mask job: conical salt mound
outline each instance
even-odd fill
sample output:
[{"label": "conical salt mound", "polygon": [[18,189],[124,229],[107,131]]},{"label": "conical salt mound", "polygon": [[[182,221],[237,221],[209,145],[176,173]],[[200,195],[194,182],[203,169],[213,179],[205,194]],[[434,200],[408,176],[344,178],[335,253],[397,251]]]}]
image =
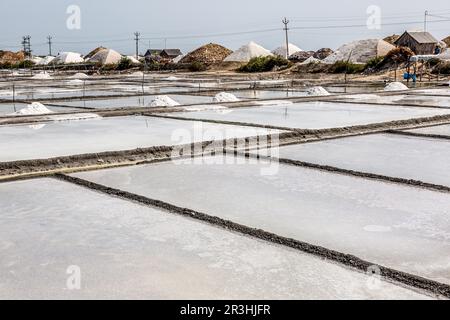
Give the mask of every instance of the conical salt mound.
[{"label": "conical salt mound", "polygon": [[52,62],[52,63],[59,64],[63,64],[80,63],[84,62],[84,60],[79,53],[71,52],[62,52],[57,55],[57,56]]},{"label": "conical salt mound", "polygon": [[252,58],[259,57],[272,56],[273,54],[268,50],[259,45],[254,42],[250,42],[249,44],[243,46],[223,60],[226,62],[247,62],[251,60]]},{"label": "conical salt mound", "polygon": [[88,62],[95,63],[99,63],[103,65],[110,64],[115,64],[119,63],[123,56],[116,51],[111,49],[104,49],[99,51],[95,54],[89,59],[88,58]]},{"label": "conical salt mound", "polygon": [[383,40],[377,39],[368,39],[366,40],[362,40],[356,41],[346,44],[342,46],[335,52],[323,60],[324,63],[328,63],[332,64],[338,61],[346,61],[348,60],[353,63],[367,63],[371,59],[377,57],[384,56],[390,51],[396,47]]},{"label": "conical salt mound", "polygon": [[[286,58],[287,56],[286,44],[284,45],[279,47],[273,50],[272,53],[275,55]],[[302,51],[304,51],[295,45],[290,43],[289,43],[289,55],[291,55],[298,52]]]}]

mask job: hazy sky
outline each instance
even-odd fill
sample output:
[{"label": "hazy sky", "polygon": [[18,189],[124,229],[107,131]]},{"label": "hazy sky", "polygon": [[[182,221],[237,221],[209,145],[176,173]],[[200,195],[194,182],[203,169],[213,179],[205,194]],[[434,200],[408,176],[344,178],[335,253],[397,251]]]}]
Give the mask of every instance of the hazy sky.
[{"label": "hazy sky", "polygon": [[[209,42],[215,42],[234,49],[252,40],[272,50],[284,42],[281,20],[286,15],[291,21],[290,41],[303,49],[310,50],[326,47],[335,48],[348,41],[357,39],[382,37],[395,33],[400,33],[407,29],[423,29],[424,11],[429,10],[430,14],[441,17],[429,17],[430,23],[427,29],[440,39],[450,35],[450,6],[448,1],[439,0],[417,1],[395,0],[336,0],[307,1],[303,0],[279,0],[275,1],[257,0],[170,0],[120,0],[37,0],[0,0],[0,49],[19,50],[22,35],[31,35],[34,54],[46,54],[49,48],[45,43],[47,35],[52,35],[54,40],[53,52],[64,51],[77,51],[85,54],[95,47],[101,45],[113,48],[125,54],[134,54],[133,32],[140,31],[143,39],[140,44],[142,53],[149,47],[149,39],[152,48],[163,48],[167,37],[167,48],[180,48],[185,52]],[[66,23],[69,16],[66,12],[69,5],[77,5],[81,10],[81,29],[69,30]],[[381,9],[381,29],[369,30],[365,24],[368,18],[367,7],[375,5]]]}]

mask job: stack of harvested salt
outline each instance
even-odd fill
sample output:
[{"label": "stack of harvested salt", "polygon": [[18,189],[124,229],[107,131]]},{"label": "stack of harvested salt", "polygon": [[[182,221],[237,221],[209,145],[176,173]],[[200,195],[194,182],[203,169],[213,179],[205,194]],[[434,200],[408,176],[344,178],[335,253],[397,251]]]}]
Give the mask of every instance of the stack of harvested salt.
[{"label": "stack of harvested salt", "polygon": [[122,55],[116,51],[111,49],[102,49],[95,54],[90,58],[86,62],[97,63],[104,65],[115,64],[119,63],[122,58]]},{"label": "stack of harvested salt", "polygon": [[224,61],[227,62],[247,62],[251,60],[252,58],[259,57],[272,56],[273,54],[268,50],[259,45],[254,42],[251,42],[246,45],[243,46],[236,51],[229,55]]},{"label": "stack of harvested salt", "polygon": [[213,98],[213,102],[236,102],[241,100],[236,97],[236,96],[230,93],[222,92],[218,94]]},{"label": "stack of harvested salt", "polygon": [[330,94],[327,90],[320,86],[316,86],[318,87],[313,87],[308,89],[307,91],[307,95],[310,96],[329,96]]},{"label": "stack of harvested salt", "polygon": [[389,83],[384,89],[384,91],[402,91],[409,90],[409,88],[407,86],[400,82],[391,82],[393,83]]},{"label": "stack of harvested salt", "polygon": [[47,65],[54,61],[55,59],[55,57],[51,56],[46,56],[46,57],[42,59],[42,60],[37,63],[37,65]]},{"label": "stack of harvested salt", "polygon": [[52,62],[56,64],[67,64],[78,63],[82,63],[85,61],[84,60],[79,53],[71,52],[62,52],[57,55],[57,56]]},{"label": "stack of harvested salt", "polygon": [[[272,54],[285,58],[287,58],[287,53],[288,53],[286,49],[286,44],[283,45],[277,48],[272,51]],[[303,50],[296,46],[296,45],[289,43],[289,55],[302,51],[304,51]]]},{"label": "stack of harvested salt", "polygon": [[33,115],[46,114],[53,113],[52,111],[47,108],[42,104],[37,102],[33,102],[33,103],[22,109],[16,112],[11,114],[12,115]]},{"label": "stack of harvested salt", "polygon": [[156,96],[148,106],[153,107],[166,107],[179,106],[180,104],[176,101],[169,97],[165,95],[160,95],[162,96]]},{"label": "stack of harvested salt", "polygon": [[312,56],[309,57],[309,58],[299,64],[304,65],[306,65],[312,63],[319,63],[322,61],[319,59],[317,59]]},{"label": "stack of harvested salt", "polygon": [[346,61],[348,60],[353,63],[367,63],[371,59],[377,57],[384,56],[390,51],[396,47],[392,45],[383,40],[377,39],[368,39],[366,40],[360,40],[351,42],[342,46],[335,52],[323,60],[324,63],[332,64],[341,61]]}]

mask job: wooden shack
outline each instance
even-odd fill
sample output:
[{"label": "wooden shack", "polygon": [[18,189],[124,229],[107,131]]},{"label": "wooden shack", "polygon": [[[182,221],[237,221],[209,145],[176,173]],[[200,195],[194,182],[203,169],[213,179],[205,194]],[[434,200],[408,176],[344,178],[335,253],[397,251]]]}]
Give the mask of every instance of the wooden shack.
[{"label": "wooden shack", "polygon": [[409,48],[417,55],[425,55],[434,54],[435,50],[439,43],[439,41],[435,38],[428,32],[411,32],[407,31],[397,39],[394,43],[395,45]]}]

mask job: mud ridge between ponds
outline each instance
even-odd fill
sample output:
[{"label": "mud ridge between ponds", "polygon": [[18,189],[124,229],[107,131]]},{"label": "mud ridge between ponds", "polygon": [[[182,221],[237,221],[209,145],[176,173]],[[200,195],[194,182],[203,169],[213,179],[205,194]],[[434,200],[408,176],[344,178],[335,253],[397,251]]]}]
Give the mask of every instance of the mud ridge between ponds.
[{"label": "mud ridge between ponds", "polygon": [[319,170],[334,173],[357,177],[362,178],[389,182],[399,184],[427,189],[434,191],[450,193],[450,187],[447,186],[429,183],[418,180],[401,178],[377,174],[346,169],[327,165],[323,165],[296,160],[281,158],[277,158],[266,156],[261,156],[256,154],[244,153],[241,152],[237,154],[246,158],[265,159],[289,165]]},{"label": "mud ridge between ponds", "polygon": [[439,139],[450,140],[450,136],[448,135],[431,134],[423,133],[408,132],[404,131],[394,130],[389,130],[388,133],[392,134],[396,134],[400,135],[425,138]]},{"label": "mud ridge between ponds", "polygon": [[330,260],[366,273],[375,266],[381,271],[381,274],[384,279],[404,285],[426,291],[432,294],[450,298],[450,286],[445,284],[383,266],[363,260],[355,256],[343,253],[297,240],[284,237],[259,229],[253,228],[193,210],[176,206],[166,202],[149,198],[98,184],[82,179],[61,174],[56,174],[54,177],[60,180],[103,193],[112,196],[157,208],[208,223],[229,230],[276,244],[288,247],[323,258]]}]

